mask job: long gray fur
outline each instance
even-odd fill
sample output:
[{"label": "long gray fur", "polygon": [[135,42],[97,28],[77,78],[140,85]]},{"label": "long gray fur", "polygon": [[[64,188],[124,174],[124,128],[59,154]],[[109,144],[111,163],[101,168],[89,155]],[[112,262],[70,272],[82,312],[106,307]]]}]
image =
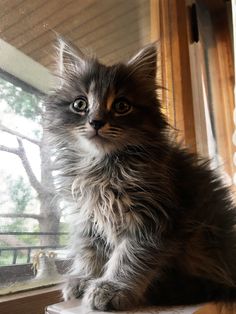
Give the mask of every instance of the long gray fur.
[{"label": "long gray fur", "polygon": [[[56,180],[59,192],[70,205],[72,210],[71,241],[71,255],[74,260],[63,294],[65,300],[82,297],[84,302],[97,310],[124,310],[140,304],[167,304],[190,303],[213,300],[235,300],[236,263],[235,209],[228,190],[214,171],[210,169],[209,163],[188,152],[177,144],[162,113],[160,104],[157,98],[156,71],[157,45],[149,45],[127,62],[108,67],[98,62],[94,57],[88,56],[76,48],[62,41],[60,72],[61,84],[46,100],[45,120],[55,153]],[[118,117],[107,104],[120,97],[126,97],[132,105],[130,113]],[[85,95],[89,103],[88,111],[84,116],[71,111],[71,104],[79,95]],[[92,119],[100,119],[106,123],[100,131],[102,138],[90,138],[92,130],[88,122]]]}]

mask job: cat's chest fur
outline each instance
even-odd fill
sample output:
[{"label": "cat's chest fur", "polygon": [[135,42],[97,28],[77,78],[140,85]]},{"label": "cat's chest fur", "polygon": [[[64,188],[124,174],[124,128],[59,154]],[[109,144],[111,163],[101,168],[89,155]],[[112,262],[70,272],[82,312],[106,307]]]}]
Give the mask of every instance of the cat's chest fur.
[{"label": "cat's chest fur", "polygon": [[131,210],[135,206],[134,201],[134,193],[140,186],[141,174],[133,165],[126,162],[122,162],[118,159],[105,159],[96,163],[81,161],[78,167],[78,172],[72,184],[72,192],[82,220],[87,219],[93,223],[94,229],[98,234],[104,236],[108,242],[113,242],[124,232],[134,232],[134,225],[137,224],[137,214]]}]

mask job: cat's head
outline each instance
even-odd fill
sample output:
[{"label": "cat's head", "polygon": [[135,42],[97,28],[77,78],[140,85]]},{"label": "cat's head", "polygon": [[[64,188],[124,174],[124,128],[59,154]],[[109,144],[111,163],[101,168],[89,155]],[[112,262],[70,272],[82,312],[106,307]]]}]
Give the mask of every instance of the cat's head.
[{"label": "cat's head", "polygon": [[77,48],[72,47],[63,41],[60,41],[60,60],[61,84],[48,98],[46,102],[46,113],[49,130],[65,142],[69,142],[73,147],[93,155],[104,155],[133,146],[141,146],[149,143],[161,133],[166,124],[161,113],[156,91],[157,87],[156,80],[157,44],[148,45],[127,62],[108,66],[103,65],[95,58],[85,54]]}]

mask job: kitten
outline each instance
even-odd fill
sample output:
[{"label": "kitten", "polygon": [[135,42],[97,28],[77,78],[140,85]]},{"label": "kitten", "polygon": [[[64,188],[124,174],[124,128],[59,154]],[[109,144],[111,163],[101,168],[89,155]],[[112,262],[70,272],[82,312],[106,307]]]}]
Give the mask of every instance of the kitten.
[{"label": "kitten", "polygon": [[68,281],[63,291],[65,300],[83,297],[83,301],[93,309],[102,310],[125,310],[139,305],[152,304],[183,304],[217,300],[233,301],[236,296],[236,252],[235,209],[228,190],[206,161],[180,147],[170,135],[168,123],[161,112],[161,106],[157,96],[156,73],[157,49],[156,45],[148,45],[126,63],[121,63],[110,66],[103,65],[98,60],[63,42],[61,54],[63,60],[62,85],[47,98],[45,120],[56,149],[58,175],[57,182],[64,197],[73,207],[73,218],[71,251],[73,255],[73,264]]}]

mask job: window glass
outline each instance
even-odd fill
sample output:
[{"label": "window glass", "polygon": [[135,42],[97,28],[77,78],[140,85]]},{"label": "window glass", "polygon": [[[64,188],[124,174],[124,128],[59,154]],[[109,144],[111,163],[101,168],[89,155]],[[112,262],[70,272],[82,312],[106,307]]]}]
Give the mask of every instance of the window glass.
[{"label": "window glass", "polygon": [[7,80],[6,76],[0,78],[0,108],[1,122],[0,126],[1,136],[0,156],[1,160],[0,167],[1,185],[0,189],[1,199],[0,226],[0,266],[2,293],[9,290],[5,288],[9,283],[9,274],[3,266],[15,265],[15,272],[21,276],[11,278],[25,280],[21,265],[32,263],[37,267],[40,259],[44,259],[48,257],[52,259],[57,256],[57,259],[63,258],[63,248],[66,244],[67,226],[63,218],[62,206],[58,199],[53,181],[53,177],[50,151],[45,140],[45,132],[42,122],[42,94],[15,79],[12,83],[10,75]]}]

